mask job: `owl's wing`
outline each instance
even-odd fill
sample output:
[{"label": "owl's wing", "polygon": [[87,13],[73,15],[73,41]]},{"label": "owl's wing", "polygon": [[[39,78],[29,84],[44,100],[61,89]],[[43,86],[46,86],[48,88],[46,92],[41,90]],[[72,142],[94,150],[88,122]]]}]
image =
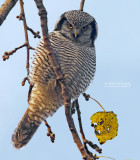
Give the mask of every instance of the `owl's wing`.
[{"label": "owl's wing", "polygon": [[32,63],[31,72],[29,78],[29,79],[31,83],[31,84],[40,83],[47,84],[51,79],[55,79],[56,76],[55,76],[52,66],[51,66],[47,51],[45,49],[42,40],[37,47],[35,51],[34,58]]}]

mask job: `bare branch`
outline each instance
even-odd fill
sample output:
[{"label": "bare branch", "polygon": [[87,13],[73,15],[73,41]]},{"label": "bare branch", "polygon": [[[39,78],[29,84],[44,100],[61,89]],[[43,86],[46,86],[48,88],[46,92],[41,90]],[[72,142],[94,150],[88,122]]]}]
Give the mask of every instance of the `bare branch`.
[{"label": "bare branch", "polygon": [[96,150],[98,153],[102,153],[102,149],[101,149],[95,144],[94,144],[90,141],[85,138],[85,136],[82,125],[81,114],[79,106],[78,100],[77,98],[74,102],[76,107],[78,118],[80,131],[82,138],[84,146],[88,154],[90,154],[92,157],[93,155],[88,149],[87,144],[92,148]]},{"label": "bare branch", "polygon": [[22,82],[22,84],[21,82],[22,86],[24,86],[26,81],[28,81],[29,83],[29,81],[28,77],[25,77]]},{"label": "bare branch", "polygon": [[[24,47],[28,47],[26,46],[29,44],[25,43],[24,44],[18,47],[13,50],[8,52],[6,51],[3,56],[2,55],[3,61],[4,61],[8,59],[9,59],[10,55],[12,55],[18,50]],[[34,48],[29,45],[29,49],[35,50],[34,49]]]},{"label": "bare branch", "polygon": [[50,126],[46,120],[44,121],[46,126],[47,126],[48,131],[47,136],[49,136],[51,140],[52,143],[54,143],[55,137],[55,135],[52,131]]},{"label": "bare branch", "polygon": [[83,11],[85,0],[81,0],[80,7],[80,9],[78,10]]},{"label": "bare branch", "polygon": [[34,38],[38,37],[36,38],[41,38],[40,34],[39,36],[40,32],[39,31],[35,32],[34,31],[31,27],[30,29],[27,25],[27,30],[29,30],[34,36]]},{"label": "bare branch", "polygon": [[3,56],[3,60],[5,61],[5,60],[9,59],[10,55],[14,55],[12,54],[14,53],[19,49],[25,47],[27,48],[27,60],[26,65],[27,73],[27,77],[24,78],[22,82],[22,86],[24,86],[27,79],[29,83],[28,77],[29,75],[29,50],[32,49],[34,50],[34,48],[29,45],[29,42],[27,30],[29,30],[33,32],[34,36],[38,36],[37,37],[39,36],[39,32],[35,33],[32,29],[27,26],[26,19],[24,11],[23,3],[24,4],[22,0],[20,0],[20,5],[21,11],[20,15],[15,18],[19,18],[18,19],[23,21],[24,28],[25,38],[25,43],[22,45],[9,52],[5,52]]},{"label": "bare branch", "polygon": [[[41,38],[40,34],[39,36],[40,32],[39,31],[35,32],[32,28],[28,27],[26,23],[27,29],[28,30],[34,35],[34,38],[38,37],[36,38]],[[21,14],[18,16],[15,17],[18,18],[18,19],[23,21],[24,20],[24,16]]]},{"label": "bare branch", "polygon": [[4,21],[11,10],[15,5],[16,4],[18,0],[5,0],[5,1],[2,5],[0,9],[0,27]]},{"label": "bare branch", "polygon": [[20,5],[21,11],[20,16],[22,17],[24,28],[25,38],[25,42],[27,45],[27,60],[26,64],[27,74],[27,78],[29,75],[29,49],[30,49],[28,36],[27,29],[26,17],[25,16],[23,4],[24,4],[22,0],[20,0]]},{"label": "bare branch", "polygon": [[83,93],[83,95],[86,101],[88,101],[90,97],[90,95],[85,93]]},{"label": "bare branch", "polygon": [[85,145],[88,144],[91,148],[95,149],[98,153],[102,153],[102,149],[97,146],[97,144],[93,144],[91,141],[87,140],[85,141]]},{"label": "bare branch", "polygon": [[14,55],[12,54],[14,53],[21,48],[25,47],[26,46],[28,45],[25,43],[24,44],[18,47],[13,50],[8,52],[6,51],[3,56],[2,55],[3,61],[4,61],[8,59],[9,59],[10,55]]}]

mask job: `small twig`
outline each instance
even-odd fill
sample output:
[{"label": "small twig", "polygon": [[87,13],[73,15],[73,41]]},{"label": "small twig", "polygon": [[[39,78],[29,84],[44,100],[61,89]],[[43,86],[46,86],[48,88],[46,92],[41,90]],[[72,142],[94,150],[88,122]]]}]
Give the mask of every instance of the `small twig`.
[{"label": "small twig", "polygon": [[26,65],[27,73],[27,77],[24,78],[22,82],[22,86],[24,86],[27,79],[29,83],[28,77],[29,75],[29,50],[32,49],[34,50],[34,48],[30,46],[28,36],[27,30],[29,30],[33,33],[35,37],[39,37],[39,32],[35,33],[32,29],[27,26],[26,19],[24,11],[23,3],[24,4],[22,0],[20,0],[20,5],[21,11],[20,15],[15,18],[19,18],[18,19],[23,21],[24,28],[25,38],[25,43],[22,45],[9,52],[5,52],[3,56],[3,60],[5,61],[5,60],[9,59],[10,55],[14,55],[12,54],[14,53],[19,49],[25,47],[27,48],[27,60]]},{"label": "small twig", "polygon": [[24,86],[26,81],[28,81],[29,83],[29,81],[28,77],[25,77],[22,82],[22,84],[21,82],[22,86]]},{"label": "small twig", "polygon": [[27,26],[27,30],[29,30],[34,36],[34,38],[41,38],[40,34],[39,36],[40,32],[39,31],[35,32],[33,32],[35,31]]},{"label": "small twig", "polygon": [[3,56],[2,55],[3,61],[4,61],[8,59],[9,59],[10,55],[14,55],[12,54],[14,53],[19,49],[24,47],[28,45],[25,43],[24,44],[18,47],[13,50],[8,52],[6,51]]},{"label": "small twig", "polygon": [[55,135],[52,131],[50,126],[47,122],[46,120],[44,121],[46,126],[47,126],[48,131],[47,136],[49,136],[51,140],[52,143],[54,143],[55,137]]},{"label": "small twig", "polygon": [[27,74],[27,78],[29,75],[29,50],[30,48],[28,36],[27,29],[26,17],[25,16],[23,4],[24,6],[24,4],[22,0],[20,0],[20,4],[21,12],[20,14],[22,18],[24,27],[25,39],[25,43],[27,44],[26,48],[27,46],[27,60],[26,64]]},{"label": "small twig", "polygon": [[[8,51],[4,52],[3,57],[2,55],[3,61],[4,61],[8,59],[10,59],[8,58],[12,55],[18,50],[24,47],[27,47],[28,44],[24,43],[24,44],[18,47],[11,51],[7,52]],[[35,50],[34,49],[34,48],[30,46],[29,45],[29,49]]]},{"label": "small twig", "polygon": [[[19,49],[25,47],[27,48],[27,60],[26,65],[27,73],[27,77],[29,76],[29,50],[31,49],[35,49],[29,45],[29,42],[27,30],[28,28],[26,22],[26,17],[25,16],[23,4],[24,4],[22,0],[20,0],[20,4],[21,12],[19,16],[17,16],[18,19],[23,21],[24,28],[25,38],[25,43],[22,45],[9,52],[5,52],[3,56],[3,59],[4,61],[10,58],[9,57],[10,55],[14,55],[12,54],[14,53]],[[26,78],[23,80],[22,86],[23,85],[24,85],[27,78]]]},{"label": "small twig", "polygon": [[86,140],[83,129],[82,125],[81,114],[79,106],[78,99],[76,99],[75,102],[75,104],[77,112],[79,124],[80,131],[82,138],[84,146],[88,154],[93,155],[88,149],[87,144],[92,148],[96,150],[98,153],[102,153],[102,149],[100,149],[97,145],[92,143],[91,141],[87,140]]},{"label": "small twig", "polygon": [[85,93],[83,93],[83,95],[86,101],[88,101],[90,97],[90,95]]},{"label": "small twig", "polygon": [[80,7],[80,9],[78,10],[83,11],[85,0],[81,0]]},{"label": "small twig", "polygon": [[[34,38],[41,38],[40,34],[39,36],[40,32],[39,31],[35,32],[32,28],[28,27],[26,23],[27,30],[29,30],[34,36]],[[19,15],[15,17],[19,19],[19,21],[22,20],[23,21],[24,20],[24,16],[22,12],[20,15]]]},{"label": "small twig", "polygon": [[91,148],[95,149],[98,153],[102,153],[102,149],[98,147],[98,145],[97,144],[93,144],[91,141],[87,140],[86,139],[85,144],[88,144]]},{"label": "small twig", "polygon": [[85,136],[83,130],[81,118],[81,114],[79,106],[78,99],[77,99],[74,101],[77,112],[79,125],[80,131],[82,138],[84,146],[88,154],[92,155],[88,150],[88,149],[85,143]]},{"label": "small twig", "polygon": [[1,5],[0,12],[0,27],[4,21],[11,10],[15,5],[16,4],[18,0],[5,0],[5,2]]}]

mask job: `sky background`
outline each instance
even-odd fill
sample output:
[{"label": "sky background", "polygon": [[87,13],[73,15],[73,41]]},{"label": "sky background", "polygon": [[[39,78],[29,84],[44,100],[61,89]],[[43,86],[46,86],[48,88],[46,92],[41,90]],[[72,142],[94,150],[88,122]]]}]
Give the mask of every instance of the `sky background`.
[{"label": "sky background", "polygon": [[[86,102],[82,96],[79,98],[83,124],[86,138],[98,144],[103,150],[102,155],[114,158],[117,160],[139,160],[140,127],[139,119],[140,109],[140,58],[140,0],[108,0],[104,1],[98,0],[86,0],[84,11],[94,16],[98,25],[98,36],[95,44],[96,48],[97,62],[97,68],[94,80],[91,84],[86,92],[99,101],[107,111],[114,111],[117,115],[119,125],[118,136],[102,145],[99,145],[98,140],[94,134],[94,130],[90,125],[90,118],[92,114],[102,110],[97,103],[91,100]],[[24,31],[22,22],[20,22],[15,18],[20,12],[20,7],[18,2],[8,16],[6,20],[0,28],[0,160],[6,160],[10,159],[19,160],[39,160],[78,160],[82,159],[81,155],[74,142],[68,127],[63,106],[54,114],[54,116],[47,119],[48,123],[51,125],[53,131],[56,135],[56,139],[54,144],[50,143],[50,138],[46,137],[47,129],[43,123],[27,146],[19,150],[14,149],[11,143],[11,136],[20,119],[21,119],[28,106],[27,100],[28,88],[28,82],[23,88],[21,85],[22,80],[26,75],[26,48],[21,49],[11,56],[9,60],[3,62],[2,56],[5,51],[10,51],[24,43]],[[69,10],[79,9],[80,4],[80,0],[58,0],[43,0],[48,12],[48,18],[49,32],[53,31],[54,25],[61,14]],[[36,31],[41,31],[40,26],[40,21],[34,1],[29,1],[25,0],[25,12],[28,26],[32,28]],[[29,33],[30,43],[35,48],[40,39],[34,39],[32,35]],[[73,117],[78,131],[79,131],[76,113]],[[4,1],[5,0],[0,0],[0,6]],[[90,149],[95,153],[95,150]],[[33,54],[31,51],[31,58]]]}]

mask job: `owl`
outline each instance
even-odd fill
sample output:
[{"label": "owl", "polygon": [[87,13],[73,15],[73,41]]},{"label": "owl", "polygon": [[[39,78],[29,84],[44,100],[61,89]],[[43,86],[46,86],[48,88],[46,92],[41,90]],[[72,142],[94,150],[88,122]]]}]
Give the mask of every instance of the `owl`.
[{"label": "owl", "polygon": [[[85,12],[77,10],[73,10],[64,13],[60,17],[55,26],[54,31],[49,34],[50,41],[53,48],[53,53],[54,53],[59,64],[62,72],[65,78],[66,88],[69,95],[72,100],[77,99],[81,93],[82,93],[86,90],[94,76],[96,68],[96,58],[94,42],[97,36],[97,24],[95,20],[92,16]],[[29,76],[30,84],[29,90],[28,99],[29,106],[15,130],[12,136],[12,140],[14,147],[19,149],[27,144],[34,134],[40,125],[48,116],[52,116],[58,109],[59,107],[63,106],[64,102],[61,93],[61,87],[57,80],[49,59],[47,52],[44,47],[42,40],[37,47],[32,64],[32,68]]]}]

